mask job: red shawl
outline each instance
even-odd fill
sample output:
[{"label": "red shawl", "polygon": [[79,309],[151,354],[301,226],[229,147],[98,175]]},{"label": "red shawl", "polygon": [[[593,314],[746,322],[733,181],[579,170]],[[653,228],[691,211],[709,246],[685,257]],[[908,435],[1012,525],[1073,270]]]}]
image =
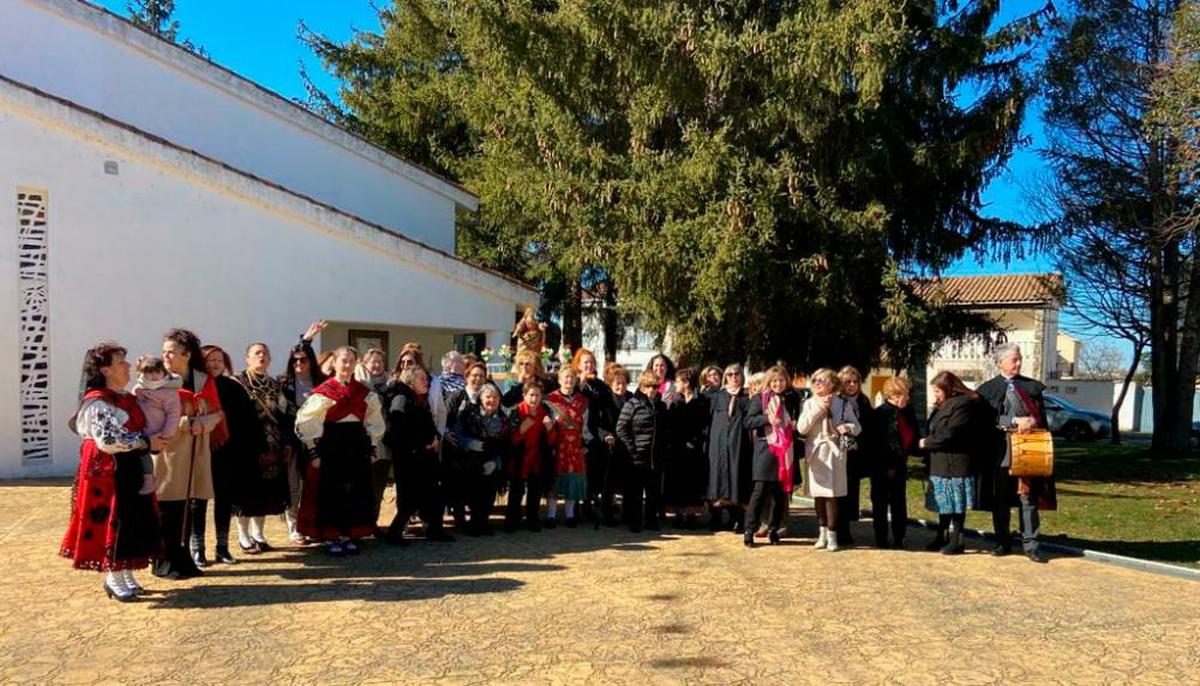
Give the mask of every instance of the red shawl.
[{"label": "red shawl", "polygon": [[367,407],[366,399],[370,391],[365,385],[354,379],[344,385],[335,378],[330,378],[315,388],[312,393],[322,395],[334,401],[334,406],[329,409],[325,416],[325,423],[336,423],[347,416],[352,415],[361,421],[365,418]]},{"label": "red shawl", "polygon": [[[222,408],[217,391],[215,378],[211,375],[206,375],[206,380],[202,388],[197,393],[182,387],[178,391],[184,415],[190,418],[222,412]],[[227,423],[224,417],[211,433],[211,449],[215,450],[225,444],[229,438],[229,432]]]}]

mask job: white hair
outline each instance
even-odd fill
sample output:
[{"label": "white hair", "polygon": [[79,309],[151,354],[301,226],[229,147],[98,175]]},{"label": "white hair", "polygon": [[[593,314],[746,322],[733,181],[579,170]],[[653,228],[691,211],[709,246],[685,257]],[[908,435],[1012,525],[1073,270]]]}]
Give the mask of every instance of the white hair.
[{"label": "white hair", "polygon": [[462,354],[456,350],[450,350],[441,357],[441,366],[443,372],[450,372],[456,363],[462,360]]},{"label": "white hair", "polygon": [[1014,352],[1020,355],[1021,353],[1020,347],[1016,343],[1008,342],[997,347],[994,352],[994,361],[998,366],[1010,353]]}]

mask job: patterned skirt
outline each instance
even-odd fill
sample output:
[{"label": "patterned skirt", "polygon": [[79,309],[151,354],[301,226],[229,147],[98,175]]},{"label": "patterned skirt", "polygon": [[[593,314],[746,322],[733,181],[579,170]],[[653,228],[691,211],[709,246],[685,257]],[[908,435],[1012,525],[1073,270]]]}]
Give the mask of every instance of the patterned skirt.
[{"label": "patterned skirt", "polygon": [[587,479],[585,474],[577,474],[570,473],[566,474],[558,474],[555,480],[553,491],[553,495],[561,497],[565,500],[583,501],[587,499]]},{"label": "patterned skirt", "polygon": [[952,477],[930,476],[933,498],[937,514],[943,515],[964,513],[975,506],[975,480],[974,476],[958,477]]}]

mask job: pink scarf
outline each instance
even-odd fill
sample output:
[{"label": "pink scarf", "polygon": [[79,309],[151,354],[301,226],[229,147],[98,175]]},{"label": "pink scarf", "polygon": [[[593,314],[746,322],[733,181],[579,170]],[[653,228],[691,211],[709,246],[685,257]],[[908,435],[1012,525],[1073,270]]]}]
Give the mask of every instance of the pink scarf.
[{"label": "pink scarf", "polygon": [[790,493],[793,489],[793,473],[791,456],[793,443],[793,419],[787,414],[782,397],[768,390],[762,393],[761,398],[764,411],[768,418],[776,418],[783,420],[777,425],[768,424],[767,428],[769,432],[767,440],[770,451],[777,458],[778,476],[785,493]]}]

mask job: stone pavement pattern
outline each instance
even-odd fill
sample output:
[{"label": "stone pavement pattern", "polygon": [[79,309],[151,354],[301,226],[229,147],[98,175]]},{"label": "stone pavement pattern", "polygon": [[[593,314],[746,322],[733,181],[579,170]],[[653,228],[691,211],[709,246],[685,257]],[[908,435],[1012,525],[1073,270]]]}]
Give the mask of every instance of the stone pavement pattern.
[{"label": "stone pavement pattern", "polygon": [[[102,597],[99,574],[74,571],[55,554],[68,514],[68,485],[0,483],[0,682],[308,683],[393,683],[435,680],[447,683],[955,683],[1070,682],[1195,683],[1200,680],[1200,585],[1070,558],[1037,567],[1018,555],[998,560],[977,551],[960,557],[860,548],[831,554],[812,550],[803,538],[785,539],[784,546],[746,551],[736,535],[670,531],[636,536],[622,530],[563,529],[395,548],[370,546],[359,558],[331,561],[317,551],[286,548],[215,569],[200,580],[171,583],[140,575],[153,594],[126,606]],[[796,511],[791,524],[800,537],[812,536],[810,513]],[[268,539],[284,544],[284,527],[272,519]],[[912,530],[910,544],[924,544],[929,534]]]}]

